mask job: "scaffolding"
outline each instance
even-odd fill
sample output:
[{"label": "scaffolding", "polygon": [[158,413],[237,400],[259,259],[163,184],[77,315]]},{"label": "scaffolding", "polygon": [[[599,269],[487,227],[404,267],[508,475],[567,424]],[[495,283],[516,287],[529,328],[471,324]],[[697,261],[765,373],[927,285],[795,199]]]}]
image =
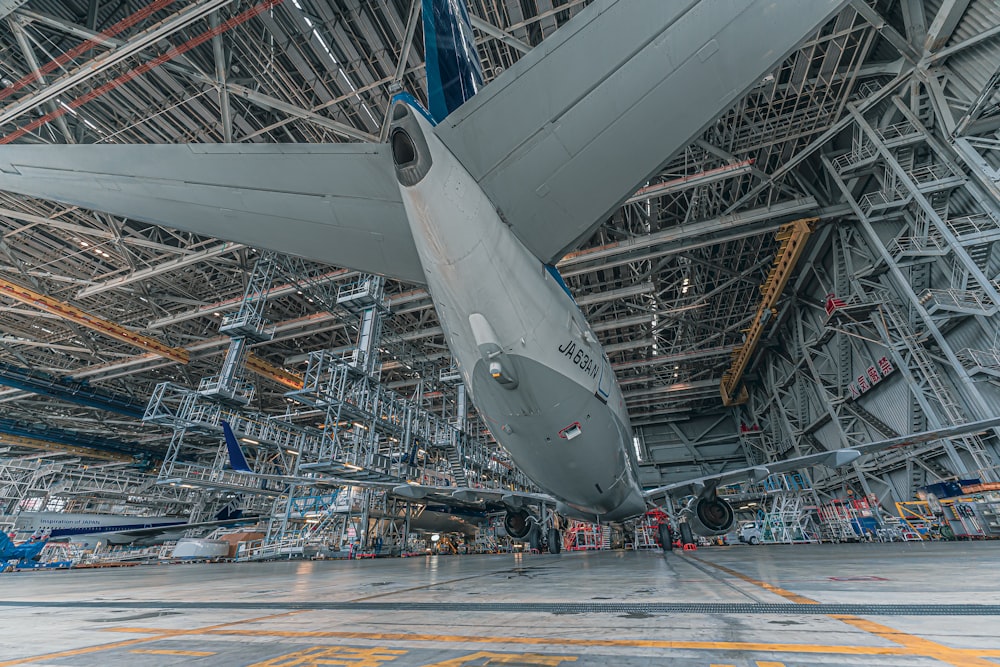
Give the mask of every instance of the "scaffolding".
[{"label": "scaffolding", "polygon": [[669,526],[669,516],[661,510],[655,509],[647,512],[635,521],[633,527],[633,540],[630,548],[636,550],[665,548],[661,543],[661,526]]},{"label": "scaffolding", "polygon": [[563,533],[564,548],[568,551],[603,550],[610,550],[611,540],[611,530],[609,526],[574,520]]},{"label": "scaffolding", "polygon": [[812,494],[792,491],[779,491],[768,496],[765,505],[758,513],[759,528],[762,542],[774,544],[797,544],[820,542],[820,532],[814,521],[815,506],[806,503],[812,498]]},{"label": "scaffolding", "polygon": [[822,505],[818,509],[819,517],[823,531],[823,537],[831,541],[855,541],[865,539],[875,539],[882,524],[877,511],[866,497],[858,499],[834,499]]}]

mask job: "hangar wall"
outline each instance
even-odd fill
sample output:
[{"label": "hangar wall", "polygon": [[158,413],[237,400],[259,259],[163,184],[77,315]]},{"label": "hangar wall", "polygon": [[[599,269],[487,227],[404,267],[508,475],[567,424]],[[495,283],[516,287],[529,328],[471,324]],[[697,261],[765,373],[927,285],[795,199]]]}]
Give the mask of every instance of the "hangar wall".
[{"label": "hangar wall", "polygon": [[[1000,205],[996,143],[961,134],[975,124],[955,115],[940,91],[944,82],[971,81],[981,74],[982,59],[999,55],[970,52],[963,60],[949,63],[958,71],[934,74],[919,70],[872,85],[867,98],[853,103],[835,135],[808,156],[817,176],[812,185],[830,205],[847,204],[845,214],[819,221],[809,261],[803,263],[791,296],[781,311],[756,364],[750,403],[736,410],[761,427],[758,447],[768,459],[825,450],[945,425],[986,418],[1000,413],[1000,298],[995,241],[1000,237]],[[996,433],[991,432],[873,456],[838,474],[817,469],[814,481],[819,488],[834,489],[848,485],[862,492],[907,501],[919,487],[954,475],[997,482],[1000,457]],[[974,130],[989,136],[997,128],[983,124]]]}]

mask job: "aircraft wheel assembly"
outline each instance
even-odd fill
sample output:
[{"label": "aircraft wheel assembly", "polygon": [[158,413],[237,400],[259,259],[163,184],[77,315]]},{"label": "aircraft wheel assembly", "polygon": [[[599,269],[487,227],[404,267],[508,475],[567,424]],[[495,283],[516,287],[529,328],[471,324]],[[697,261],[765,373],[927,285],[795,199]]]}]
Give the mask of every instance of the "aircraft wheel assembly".
[{"label": "aircraft wheel assembly", "polygon": [[561,550],[561,535],[559,530],[555,528],[549,528],[547,536],[548,548],[549,554],[559,554]]},{"label": "aircraft wheel assembly", "polygon": [[658,530],[661,545],[664,551],[673,550],[673,543],[671,531],[669,524],[664,523],[659,525]]},{"label": "aircraft wheel assembly", "polygon": [[532,551],[540,551],[541,545],[541,528],[533,524],[528,534],[528,540],[529,546]]}]

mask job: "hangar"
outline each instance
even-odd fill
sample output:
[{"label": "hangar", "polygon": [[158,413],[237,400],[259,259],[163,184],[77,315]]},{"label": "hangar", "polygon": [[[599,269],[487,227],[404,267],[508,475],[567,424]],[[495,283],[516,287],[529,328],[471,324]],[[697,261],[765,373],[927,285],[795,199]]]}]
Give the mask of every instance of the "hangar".
[{"label": "hangar", "polygon": [[[0,665],[43,663],[404,664],[995,664],[996,550],[1000,533],[1000,254],[1000,9],[993,0],[761,1],[515,0],[12,0],[0,3],[0,256],[0,510],[10,583]],[[54,615],[57,637],[23,620],[34,612]]]}]

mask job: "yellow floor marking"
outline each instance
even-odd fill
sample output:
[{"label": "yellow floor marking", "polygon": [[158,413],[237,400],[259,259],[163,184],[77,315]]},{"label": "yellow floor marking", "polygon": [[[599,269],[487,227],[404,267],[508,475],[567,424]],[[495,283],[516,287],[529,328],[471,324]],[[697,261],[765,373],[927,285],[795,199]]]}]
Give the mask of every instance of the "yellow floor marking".
[{"label": "yellow floor marking", "polygon": [[832,617],[862,630],[889,640],[918,652],[922,655],[927,656],[956,667],[996,667],[996,663],[976,656],[986,655],[986,652],[954,648],[858,617],[836,615]]},{"label": "yellow floor marking", "polygon": [[216,655],[216,652],[202,651],[170,650],[168,649],[135,649],[130,651],[130,653],[142,654],[165,655],[171,655],[194,656],[196,657]]},{"label": "yellow floor marking", "polygon": [[739,572],[715,563],[692,556],[688,557],[715,568],[744,581],[750,583],[782,597],[798,604],[820,604],[814,600],[760,580],[755,579]]},{"label": "yellow floor marking", "polygon": [[296,610],[290,612],[286,612],[247,619],[190,630],[173,630],[161,629],[151,631],[158,634],[154,636],[99,645],[9,660],[0,662],[0,667],[9,667],[44,660],[50,660],[65,657],[71,657],[109,650],[189,634],[197,634],[208,630],[219,629],[239,624],[272,619],[301,613],[305,610]]},{"label": "yellow floor marking", "polygon": [[480,663],[485,666],[498,665],[515,665],[519,667],[557,667],[564,662],[570,662],[578,660],[578,656],[559,656],[525,653],[519,654],[484,652],[479,652],[465,656],[425,665],[424,667],[465,667],[473,661],[487,659],[487,663]]},{"label": "yellow floor marking", "polygon": [[[911,650],[913,655],[930,657],[955,667],[996,667],[996,663],[981,658],[985,656],[993,657],[999,652],[991,650],[959,649],[948,646],[854,616],[844,615],[830,615],[830,617],[862,630],[893,642]],[[800,604],[820,604],[819,602],[752,578],[729,568],[698,558],[694,558],[700,562]]]},{"label": "yellow floor marking", "polygon": [[408,650],[396,650],[384,648],[366,648],[331,646],[320,646],[297,651],[264,661],[255,663],[248,667],[312,667],[320,665],[328,666],[381,667],[386,663],[390,662],[403,655],[408,654]]},{"label": "yellow floor marking", "polygon": [[[916,655],[913,650],[902,647],[855,646],[800,644],[783,644],[748,642],[714,642],[630,639],[591,639],[569,638],[445,635],[327,631],[299,631],[224,629],[208,629],[204,631],[190,631],[186,634],[226,636],[245,636],[303,638],[350,639],[391,642],[395,641],[504,644],[527,645],[644,648],[801,653],[818,654],[822,653],[860,655]],[[120,627],[103,629],[109,632],[145,633],[158,632],[151,628],[139,628]]]},{"label": "yellow floor marking", "polygon": [[757,667],[785,667],[783,663],[777,662],[767,662],[757,661],[756,663]]}]

